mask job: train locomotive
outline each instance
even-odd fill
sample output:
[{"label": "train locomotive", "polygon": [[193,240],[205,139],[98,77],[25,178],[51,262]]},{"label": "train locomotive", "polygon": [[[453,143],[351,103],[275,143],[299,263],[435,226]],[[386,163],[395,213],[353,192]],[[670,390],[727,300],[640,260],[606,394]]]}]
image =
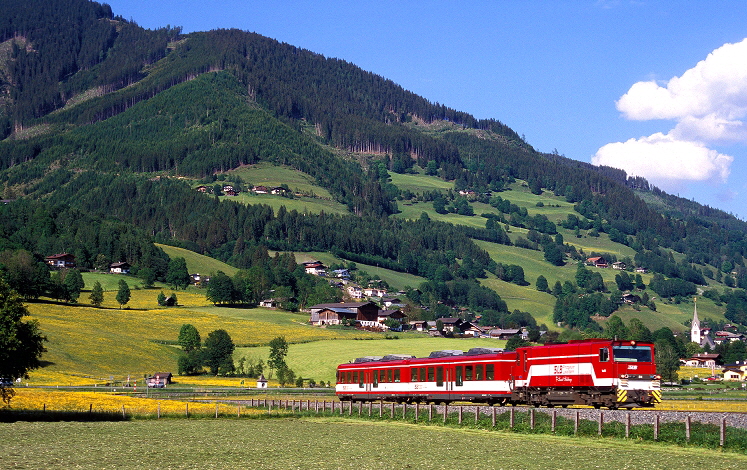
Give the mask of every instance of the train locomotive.
[{"label": "train locomotive", "polygon": [[449,403],[455,401],[478,402],[496,405],[566,406],[571,405],[588,405],[597,408],[606,407],[611,409],[653,406],[661,401],[660,378],[656,373],[653,343],[622,340],[589,339],[560,344],[518,348],[514,351],[504,351],[492,348],[473,348],[465,353],[459,350],[435,351],[428,358],[400,355],[359,358],[350,363],[338,365],[336,393],[341,401],[376,401],[381,400],[414,403]]}]

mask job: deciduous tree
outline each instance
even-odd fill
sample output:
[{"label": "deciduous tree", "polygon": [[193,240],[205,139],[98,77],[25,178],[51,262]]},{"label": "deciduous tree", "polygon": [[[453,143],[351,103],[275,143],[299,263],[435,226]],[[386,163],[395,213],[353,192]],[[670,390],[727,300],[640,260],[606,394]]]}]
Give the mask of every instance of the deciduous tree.
[{"label": "deciduous tree", "polygon": [[120,304],[120,309],[129,302],[131,294],[129,287],[127,283],[124,279],[120,279],[118,285],[118,291],[116,295],[116,301]]},{"label": "deciduous tree", "polygon": [[[28,372],[39,367],[41,355],[45,350],[43,344],[46,339],[41,333],[36,320],[22,321],[23,317],[29,314],[20,297],[8,284],[4,279],[0,276],[0,377],[7,378],[13,380],[18,378],[27,377]],[[9,403],[14,394],[12,387],[0,383],[0,392],[3,402]]]}]

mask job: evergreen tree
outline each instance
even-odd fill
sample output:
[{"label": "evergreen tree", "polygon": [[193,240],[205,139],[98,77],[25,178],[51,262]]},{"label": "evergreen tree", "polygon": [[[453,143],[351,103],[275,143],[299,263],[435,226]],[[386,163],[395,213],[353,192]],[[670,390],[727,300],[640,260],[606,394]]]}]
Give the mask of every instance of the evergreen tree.
[{"label": "evergreen tree", "polygon": [[162,291],[158,294],[157,298],[157,302],[159,306],[165,306],[166,304],[166,297],[163,291]]},{"label": "evergreen tree", "polygon": [[65,275],[63,285],[66,292],[66,299],[76,303],[84,286],[84,282],[80,271],[76,269],[69,269]]},{"label": "evergreen tree", "polygon": [[166,281],[172,288],[179,289],[179,288],[184,289],[189,285],[191,279],[186,264],[186,260],[180,256],[169,261],[167,274],[166,275]]},{"label": "evergreen tree", "polygon": [[538,291],[545,292],[549,292],[549,288],[547,280],[543,275],[539,275],[536,282],[536,288]]},{"label": "evergreen tree", "polygon": [[120,309],[129,302],[131,294],[129,287],[127,283],[124,279],[120,279],[118,285],[118,291],[116,295],[116,301],[120,304]]},{"label": "evergreen tree", "polygon": [[93,287],[89,296],[92,305],[99,307],[103,303],[104,299],[104,292],[102,287],[99,281],[96,281]]}]

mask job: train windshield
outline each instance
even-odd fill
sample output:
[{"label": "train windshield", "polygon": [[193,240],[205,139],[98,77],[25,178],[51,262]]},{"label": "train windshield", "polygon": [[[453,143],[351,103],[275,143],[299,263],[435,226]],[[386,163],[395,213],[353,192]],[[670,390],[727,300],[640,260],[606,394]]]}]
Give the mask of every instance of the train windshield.
[{"label": "train windshield", "polygon": [[615,362],[652,362],[651,346],[634,346],[613,346],[613,356]]}]

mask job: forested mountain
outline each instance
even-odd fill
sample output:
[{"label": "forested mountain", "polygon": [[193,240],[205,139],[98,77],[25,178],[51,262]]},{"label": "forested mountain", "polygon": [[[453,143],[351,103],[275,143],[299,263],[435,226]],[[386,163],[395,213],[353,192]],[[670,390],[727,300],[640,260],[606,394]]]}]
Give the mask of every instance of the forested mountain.
[{"label": "forested mountain", "polygon": [[[451,225],[424,217],[410,222],[392,218],[402,194],[387,181],[387,171],[406,172],[414,166],[480,195],[498,191],[519,178],[536,191],[548,190],[574,204],[577,214],[563,222],[564,229],[592,230],[636,250],[636,262],[688,283],[704,284],[705,265],[728,266],[735,285],[747,288],[747,224],[722,212],[666,195],[640,178],[630,178],[622,171],[537,152],[514,131],[497,120],[478,120],[470,115],[427,100],[374,73],[363,70],[343,60],[329,58],[249,32],[228,29],[182,34],[180,28],[145,29],[115,14],[108,5],[84,0],[0,0],[0,181],[5,199],[14,201],[0,208],[4,222],[0,236],[0,249],[25,249],[39,254],[51,250],[79,252],[83,267],[91,265],[97,253],[126,257],[134,263],[150,263],[162,255],[143,246],[155,241],[188,247],[243,267],[251,266],[251,254],[258,245],[278,250],[323,251],[429,278],[432,295],[450,303],[470,297],[475,308],[507,309],[496,294],[486,301],[474,280],[492,272],[504,280],[508,269],[493,260],[473,240],[512,244],[502,227],[490,218],[485,229]],[[208,178],[218,173],[259,162],[287,165],[308,174],[350,210],[347,216],[313,215],[222,201],[193,191],[186,179]],[[573,257],[575,252],[559,241],[549,239],[548,220],[530,220],[507,205],[505,224],[513,223],[545,233],[527,245]],[[129,234],[139,242],[122,241],[103,246],[102,238],[82,234],[93,227]],[[435,123],[445,124],[438,133],[432,130]],[[676,263],[671,252],[685,254]],[[485,196],[496,208],[502,202]]]}]

